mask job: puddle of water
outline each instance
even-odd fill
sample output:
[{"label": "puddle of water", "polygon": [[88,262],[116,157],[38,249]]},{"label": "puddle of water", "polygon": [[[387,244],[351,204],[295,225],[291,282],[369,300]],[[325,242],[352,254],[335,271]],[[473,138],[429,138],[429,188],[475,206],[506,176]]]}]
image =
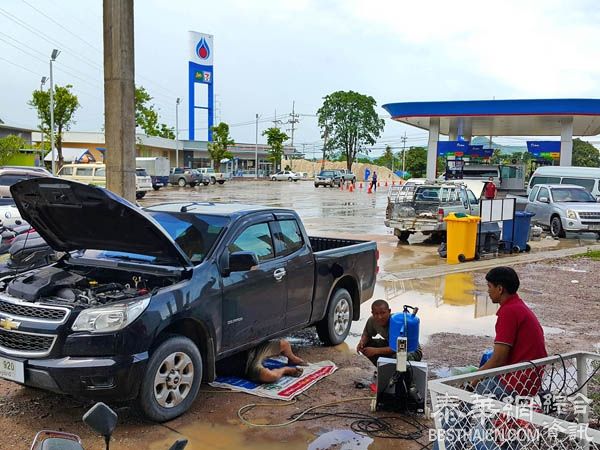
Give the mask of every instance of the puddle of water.
[{"label": "puddle of water", "polygon": [[363,450],[368,449],[373,440],[372,438],[358,434],[350,430],[334,430],[323,434],[310,443],[307,450],[324,450],[334,448],[337,450]]},{"label": "puddle of water", "polygon": [[[189,440],[185,450],[203,450],[207,449],[216,450],[242,449],[249,450],[279,450],[284,447],[288,450],[306,450],[307,446],[314,436],[306,432],[297,432],[292,439],[281,439],[281,434],[275,434],[272,440],[259,435],[260,429],[249,429],[242,425],[228,425],[209,423],[201,420],[192,424],[177,427],[175,432],[168,432],[164,438],[154,439],[146,448],[150,450],[166,450],[178,439],[185,438]],[[364,447],[347,447],[351,449]]]},{"label": "puddle of water", "polygon": [[[473,273],[459,273],[418,280],[406,280],[378,281],[373,299],[383,298],[389,303],[393,312],[401,312],[404,304],[419,307],[420,327],[420,341],[424,344],[433,333],[445,332],[479,336],[494,335],[495,317],[498,306],[492,303],[486,292],[476,289],[483,286],[475,286]],[[361,321],[353,322],[351,333],[346,341],[350,348],[354,348],[358,342],[366,321],[371,316],[370,306],[372,302],[366,302],[361,307]]]}]

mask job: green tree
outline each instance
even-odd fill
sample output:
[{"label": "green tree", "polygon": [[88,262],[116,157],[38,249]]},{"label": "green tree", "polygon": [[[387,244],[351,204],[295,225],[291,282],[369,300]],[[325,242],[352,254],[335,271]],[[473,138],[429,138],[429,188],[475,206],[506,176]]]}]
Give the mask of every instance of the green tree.
[{"label": "green tree", "polygon": [[135,107],[135,112],[136,126],[142,129],[147,136],[158,136],[170,139],[175,139],[175,134],[174,129],[163,123],[159,123],[159,115],[154,106],[151,102],[153,98],[146,90],[143,86],[136,86],[134,95]]},{"label": "green tree", "polygon": [[5,165],[15,153],[24,148],[26,144],[24,139],[22,137],[15,135],[9,135],[0,139],[0,165]]},{"label": "green tree", "polygon": [[[64,159],[62,153],[62,144],[63,132],[69,130],[74,121],[74,113],[80,106],[77,96],[71,92],[73,85],[60,86],[56,85],[54,91],[54,122],[56,130],[55,137],[55,144],[58,159],[57,164],[57,169],[63,166]],[[41,131],[49,137],[51,120],[50,113],[50,91],[36,90],[32,94],[32,99],[27,103],[37,110],[38,117],[41,122]]]},{"label": "green tree", "polygon": [[283,155],[283,144],[289,137],[277,127],[272,127],[263,131],[262,135],[267,137],[267,143],[270,147],[268,160],[272,162],[275,171],[276,171],[281,162],[281,159]]},{"label": "green tree", "polygon": [[208,152],[216,170],[218,173],[220,170],[221,159],[232,159],[233,155],[227,148],[236,144],[229,134],[229,124],[222,122],[212,128],[213,134],[213,141],[208,144]]},{"label": "green tree", "polygon": [[327,149],[340,149],[345,154],[348,171],[350,170],[358,152],[365,153],[371,152],[365,145],[373,145],[384,129],[384,120],[379,118],[375,109],[376,103],[373,97],[364,95],[353,91],[338,91],[326,96],[322,105],[317,112],[318,124],[321,129],[323,138],[327,133]]},{"label": "green tree", "polygon": [[394,155],[391,146],[387,145],[383,154],[383,155],[375,160],[375,164],[386,167],[390,169],[397,168],[393,163],[394,159]]},{"label": "green tree", "polygon": [[501,149],[497,148],[493,150],[492,156],[490,159],[490,163],[493,164],[500,164],[507,155],[503,155]]},{"label": "green tree", "polygon": [[573,140],[572,163],[573,166],[590,167],[600,167],[600,154],[597,148],[588,142],[582,140],[578,138]]},{"label": "green tree", "polygon": [[410,147],[406,152],[405,161],[406,171],[410,173],[412,177],[416,178],[420,178],[424,177],[426,173],[427,163],[427,149],[424,147]]}]

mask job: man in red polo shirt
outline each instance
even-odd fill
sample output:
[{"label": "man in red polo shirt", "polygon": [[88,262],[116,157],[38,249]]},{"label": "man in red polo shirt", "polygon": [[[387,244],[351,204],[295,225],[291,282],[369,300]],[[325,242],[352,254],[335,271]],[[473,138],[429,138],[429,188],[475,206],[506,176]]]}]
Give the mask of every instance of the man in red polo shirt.
[{"label": "man in red polo shirt", "polygon": [[493,177],[489,177],[489,179],[486,183],[484,189],[484,194],[485,198],[489,200],[491,199],[495,199],[497,191],[496,185],[495,185],[493,181]]},{"label": "man in red polo shirt", "polygon": [[[493,303],[501,305],[497,313],[493,354],[490,358],[479,370],[484,370],[542,358],[547,356],[543,330],[536,316],[517,294],[520,283],[517,273],[511,267],[497,267],[490,270],[486,275],[488,287],[488,293]],[[536,395],[540,385],[541,375],[532,368],[496,379],[496,378],[487,379],[477,385],[477,392],[481,394],[495,394],[499,399],[514,392],[518,395],[531,396]]]}]

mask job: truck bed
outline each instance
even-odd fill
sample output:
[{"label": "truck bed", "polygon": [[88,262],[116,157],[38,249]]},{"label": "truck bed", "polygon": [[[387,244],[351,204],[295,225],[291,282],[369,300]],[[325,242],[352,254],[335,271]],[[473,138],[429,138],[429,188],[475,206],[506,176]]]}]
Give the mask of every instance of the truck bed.
[{"label": "truck bed", "polygon": [[[374,241],[320,237],[310,236],[309,238],[316,264],[313,309],[311,321],[316,322],[325,316],[327,306],[332,286],[336,285],[340,279],[353,278],[358,283],[355,287],[358,300],[353,312],[353,319],[358,320],[360,316],[360,310],[359,305],[372,297],[376,280],[378,253],[377,246]],[[350,292],[352,287],[346,287]]]}]

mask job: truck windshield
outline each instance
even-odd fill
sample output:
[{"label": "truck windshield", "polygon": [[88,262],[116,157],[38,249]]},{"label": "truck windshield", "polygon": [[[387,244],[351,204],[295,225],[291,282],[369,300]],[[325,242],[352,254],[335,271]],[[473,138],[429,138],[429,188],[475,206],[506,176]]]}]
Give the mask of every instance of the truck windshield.
[{"label": "truck windshield", "polygon": [[167,232],[194,264],[202,262],[213,246],[227,225],[229,221],[228,217],[219,216],[185,213],[157,211],[147,211]]},{"label": "truck windshield", "polygon": [[583,189],[571,188],[555,188],[551,190],[555,202],[596,202],[595,198],[587,191]]}]

